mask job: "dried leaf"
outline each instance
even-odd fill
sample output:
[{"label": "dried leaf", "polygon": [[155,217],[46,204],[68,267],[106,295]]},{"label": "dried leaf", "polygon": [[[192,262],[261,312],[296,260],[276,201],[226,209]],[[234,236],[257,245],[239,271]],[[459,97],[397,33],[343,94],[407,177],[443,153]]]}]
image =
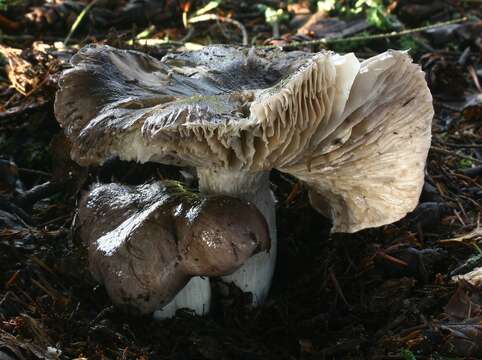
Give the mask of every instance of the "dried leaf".
[{"label": "dried leaf", "polygon": [[454,294],[452,296],[445,308],[445,312],[451,320],[459,321],[473,318],[482,315],[482,299],[478,290],[472,293],[467,286],[462,285],[458,287]]}]

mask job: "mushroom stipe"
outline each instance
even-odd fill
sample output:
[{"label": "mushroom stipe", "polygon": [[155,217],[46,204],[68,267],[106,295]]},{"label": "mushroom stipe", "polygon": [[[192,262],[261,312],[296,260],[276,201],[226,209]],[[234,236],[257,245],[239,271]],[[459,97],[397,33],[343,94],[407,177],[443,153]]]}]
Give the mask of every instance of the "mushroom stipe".
[{"label": "mushroom stipe", "polygon": [[[397,221],[416,206],[423,184],[425,164],[430,144],[433,112],[432,98],[420,67],[414,64],[407,53],[391,50],[361,62],[352,54],[339,55],[331,52],[309,53],[299,51],[285,52],[279,50],[251,49],[220,45],[208,46],[198,51],[168,54],[160,61],[139,52],[92,45],[83,48],[72,59],[72,68],[63,73],[55,103],[56,117],[72,143],[72,158],[82,165],[99,164],[112,157],[141,162],[151,161],[197,168],[201,193],[230,195],[252,202],[266,218],[271,240],[271,250],[251,256],[240,269],[224,279],[253,294],[253,303],[262,303],[267,296],[275,266],[276,242],[275,200],[269,188],[269,171],[274,168],[300,179],[308,187],[311,205],[333,221],[332,232],[352,232]],[[184,298],[191,298],[194,309],[206,308],[209,298],[187,288]],[[209,286],[208,281],[197,278],[197,288]]]}]

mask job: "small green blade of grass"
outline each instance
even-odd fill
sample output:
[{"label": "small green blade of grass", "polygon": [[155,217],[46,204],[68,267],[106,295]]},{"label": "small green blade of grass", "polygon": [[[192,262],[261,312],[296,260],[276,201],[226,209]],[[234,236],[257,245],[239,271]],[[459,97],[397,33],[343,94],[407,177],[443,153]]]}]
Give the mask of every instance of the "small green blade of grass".
[{"label": "small green blade of grass", "polygon": [[143,39],[149,37],[155,30],[155,26],[152,25],[150,26],[139,33],[134,37],[137,39]]},{"label": "small green blade of grass", "polygon": [[73,35],[85,16],[98,1],[99,0],[93,0],[83,9],[77,17],[63,43],[66,47],[72,36]]},{"label": "small green blade of grass", "polygon": [[197,16],[205,14],[217,8],[222,2],[222,0],[214,0],[212,1],[211,1],[201,8],[197,10],[194,14],[194,16]]}]

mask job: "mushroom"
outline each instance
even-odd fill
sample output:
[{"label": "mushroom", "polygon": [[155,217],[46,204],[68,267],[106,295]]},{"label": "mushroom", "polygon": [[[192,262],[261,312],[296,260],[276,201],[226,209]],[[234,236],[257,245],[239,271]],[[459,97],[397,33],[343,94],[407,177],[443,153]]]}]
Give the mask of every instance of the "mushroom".
[{"label": "mushroom", "polygon": [[[111,299],[116,304],[143,314],[152,312],[164,307],[179,293],[193,276],[218,276],[230,274],[241,266],[252,254],[269,248],[269,236],[266,222],[255,206],[235,198],[224,196],[201,196],[186,189],[176,181],[164,181],[135,186],[115,184],[96,184],[81,198],[78,216],[79,236],[88,248],[89,266],[95,279],[104,284]],[[195,290],[209,296],[210,288],[200,284],[190,284],[191,291]],[[164,317],[174,315],[165,309],[159,316]],[[194,309],[199,313],[207,312],[207,308]],[[175,306],[170,311],[175,312]]]},{"label": "mushroom", "polygon": [[275,266],[276,250],[275,200],[269,185],[269,171],[275,169],[290,174],[305,183],[309,190],[311,205],[333,220],[332,232],[351,232],[395,222],[416,206],[423,184],[425,164],[430,142],[433,112],[432,99],[421,70],[405,52],[391,50],[361,62],[352,54],[340,55],[330,52],[313,53],[241,48],[218,45],[206,47],[198,51],[169,54],[160,61],[136,51],[120,50],[107,46],[86,46],[71,59],[73,67],[63,74],[55,103],[55,114],[73,144],[71,157],[83,165],[102,163],[111,156],[141,162],[151,161],[197,168],[200,192],[230,195],[253,202],[266,218],[270,230],[271,250],[254,255],[237,271],[223,279],[233,282],[244,291],[253,293],[253,303],[261,303],[267,295]]}]

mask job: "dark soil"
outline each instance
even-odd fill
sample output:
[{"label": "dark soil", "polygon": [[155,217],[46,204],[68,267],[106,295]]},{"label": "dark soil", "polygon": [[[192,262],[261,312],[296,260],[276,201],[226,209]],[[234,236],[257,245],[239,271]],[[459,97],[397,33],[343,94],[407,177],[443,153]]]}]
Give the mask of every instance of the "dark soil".
[{"label": "dark soil", "polygon": [[[363,58],[390,48],[408,49],[425,71],[434,99],[433,141],[427,164],[426,181],[418,208],[398,223],[350,234],[330,234],[331,223],[311,208],[303,185],[282,173],[272,172],[271,183],[278,200],[277,213],[280,249],[274,283],[267,303],[252,309],[246,296],[234,287],[214,281],[217,300],[210,315],[200,318],[182,310],[174,319],[161,321],[126,314],[113,307],[103,287],[96,284],[88,272],[85,253],[73,230],[79,192],[95,181],[116,181],[139,184],[154,178],[184,179],[178,168],[151,163],[141,165],[113,160],[101,167],[82,168],[70,160],[69,147],[53,114],[53,102],[58,76],[72,54],[83,44],[97,42],[143,50],[159,58],[169,51],[176,51],[185,43],[240,43],[242,39],[238,26],[222,20],[197,23],[191,32],[183,28],[183,12],[191,16],[209,2],[147,1],[114,2],[100,1],[92,7],[70,39],[71,48],[52,45],[64,40],[86,2],[0,1],[0,146],[0,359],[276,359],[482,359],[482,281],[453,281],[452,276],[465,274],[482,265],[480,214],[482,207],[482,99],[481,80],[482,29],[480,1],[386,1],[376,9],[367,5],[354,14],[356,1],[340,1],[337,8],[297,30],[317,9],[304,1],[289,5],[276,1],[262,2],[274,9],[282,9],[287,18],[280,17],[279,37],[273,38],[273,28],[265,20],[265,10],[249,2],[224,1],[208,13],[241,21],[254,45],[278,45],[290,50],[289,42],[317,39],[334,33],[345,37],[362,36],[423,26],[467,16],[465,21],[399,37],[376,39],[355,39],[329,44],[330,49],[342,52],[353,51]],[[150,38],[176,40],[151,46],[127,42],[148,27]],[[368,19],[368,27],[358,31],[349,27]],[[319,51],[321,45],[302,45],[302,50]]]}]

